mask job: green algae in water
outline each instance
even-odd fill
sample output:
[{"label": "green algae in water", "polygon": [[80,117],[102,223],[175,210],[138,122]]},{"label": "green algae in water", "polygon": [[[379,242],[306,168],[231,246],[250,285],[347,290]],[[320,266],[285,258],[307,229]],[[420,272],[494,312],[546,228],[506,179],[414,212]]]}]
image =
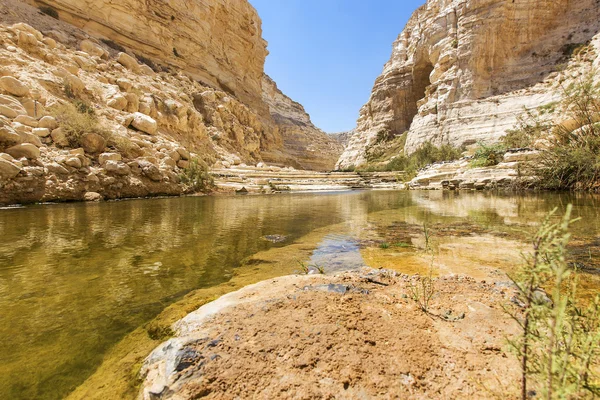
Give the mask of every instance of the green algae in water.
[{"label": "green algae in water", "polygon": [[[352,193],[238,197],[165,199],[96,204],[71,204],[0,210],[0,383],[0,398],[23,399],[62,399],[95,372],[118,342],[128,335],[126,345],[135,346],[135,338],[147,338],[154,331],[155,341],[161,340],[169,323],[205,300],[254,281],[291,272],[295,269],[294,259],[320,258],[322,250],[332,246],[328,235],[339,235],[360,240],[371,230],[379,242],[413,244],[402,226],[427,224],[439,230],[467,235],[494,232],[521,238],[516,232],[535,225],[552,208],[574,202],[576,216],[583,216],[585,223],[575,226],[574,237],[582,247],[600,236],[599,197],[546,194],[521,196],[494,195],[486,193],[400,192],[356,192]],[[163,310],[198,288],[198,298],[176,309],[161,323],[146,325]],[[400,244],[381,251],[390,254],[412,250]],[[276,244],[262,238],[268,235],[283,235],[287,240]],[[134,381],[137,366],[133,363],[123,373]],[[312,240],[299,240],[314,232]],[[102,384],[103,376],[98,376],[96,382]]]}]

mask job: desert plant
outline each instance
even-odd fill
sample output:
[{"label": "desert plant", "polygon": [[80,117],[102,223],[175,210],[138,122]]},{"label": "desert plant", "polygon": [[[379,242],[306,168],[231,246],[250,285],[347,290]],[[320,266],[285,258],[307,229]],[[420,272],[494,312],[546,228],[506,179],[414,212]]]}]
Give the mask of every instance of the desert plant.
[{"label": "desert plant", "polygon": [[425,254],[431,256],[431,260],[428,274],[425,276],[416,275],[409,284],[409,290],[412,298],[423,312],[427,314],[431,314],[430,309],[430,304],[436,292],[435,283],[433,277],[433,273],[435,258],[435,254],[432,245],[431,238],[431,234],[426,224],[424,224],[423,229],[425,241]]},{"label": "desert plant", "polygon": [[[525,262],[518,274],[511,278],[517,290],[517,296],[512,300],[521,307],[507,308],[507,311],[520,326],[521,332],[519,337],[509,340],[509,344],[520,359],[521,369],[521,399],[526,400],[532,390],[548,400],[578,398],[600,394],[600,385],[597,374],[597,360],[600,353],[600,297],[598,297],[585,309],[578,305],[575,297],[577,284],[576,272],[570,269],[566,260],[566,247],[570,238],[569,229],[571,222],[572,205],[569,205],[563,218],[558,222],[553,222],[556,210],[549,214],[533,238],[533,253],[525,257]],[[549,290],[551,294],[546,294],[545,289]]]},{"label": "desert plant", "polygon": [[474,154],[473,158],[471,161],[471,167],[473,168],[486,167],[493,166],[498,164],[502,161],[503,157],[507,150],[503,144],[499,143],[487,145],[480,142],[477,147]]},{"label": "desert plant", "polygon": [[184,186],[186,192],[208,192],[214,187],[214,180],[208,169],[208,166],[200,160],[196,159],[192,159],[186,169],[185,167],[180,175],[181,182]]},{"label": "desert plant", "polygon": [[562,107],[564,111],[564,122],[559,124],[552,124],[547,135],[548,144],[543,148],[536,172],[543,187],[551,189],[586,190],[600,191],[600,85],[595,83],[596,71],[593,71],[574,83],[562,88],[563,98]]},{"label": "desert plant", "polygon": [[69,147],[78,147],[80,144],[80,138],[85,133],[95,133],[100,135],[109,140],[111,136],[110,132],[101,126],[94,112],[92,107],[80,101],[70,103],[65,103],[58,106],[51,110],[52,115],[55,117],[59,125],[62,129],[69,143]]},{"label": "desert plant", "polygon": [[418,171],[426,166],[437,162],[457,160],[461,158],[463,150],[446,144],[438,147],[429,142],[427,142],[408,157],[404,154],[399,155],[389,161],[385,169],[389,171],[404,171],[407,179],[410,179],[416,175]]}]

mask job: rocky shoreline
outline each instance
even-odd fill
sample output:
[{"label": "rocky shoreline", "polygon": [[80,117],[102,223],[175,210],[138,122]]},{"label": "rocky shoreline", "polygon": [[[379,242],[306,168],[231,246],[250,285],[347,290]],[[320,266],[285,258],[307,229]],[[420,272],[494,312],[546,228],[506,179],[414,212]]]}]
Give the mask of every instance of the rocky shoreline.
[{"label": "rocky shoreline", "polygon": [[516,325],[503,311],[502,304],[510,299],[512,291],[506,277],[502,275],[491,280],[480,280],[458,275],[445,276],[435,279],[436,292],[428,315],[422,312],[411,298],[410,285],[415,282],[415,277],[384,270],[365,269],[333,276],[316,275],[282,277],[255,284],[229,294],[193,312],[173,325],[175,336],[155,349],[142,366],[143,383],[139,399],[226,398],[245,398],[256,396],[267,398],[330,398],[344,394],[344,398],[389,398],[390,394],[411,398],[492,398],[501,393],[510,398],[518,375],[518,362],[505,352],[505,337],[516,332]]}]

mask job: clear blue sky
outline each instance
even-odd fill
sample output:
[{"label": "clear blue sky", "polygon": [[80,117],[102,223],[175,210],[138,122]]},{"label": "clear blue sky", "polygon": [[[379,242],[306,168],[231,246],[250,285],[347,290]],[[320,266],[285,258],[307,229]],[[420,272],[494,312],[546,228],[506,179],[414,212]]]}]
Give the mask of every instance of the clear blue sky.
[{"label": "clear blue sky", "polygon": [[269,43],[268,48],[271,54],[267,57],[266,71],[277,83],[280,89],[291,98],[303,104],[315,124],[325,131],[331,133],[354,129],[360,107],[368,100],[374,81],[381,73],[384,65],[390,58],[393,43],[412,14],[426,0],[248,0],[257,10],[263,22],[263,36]]}]

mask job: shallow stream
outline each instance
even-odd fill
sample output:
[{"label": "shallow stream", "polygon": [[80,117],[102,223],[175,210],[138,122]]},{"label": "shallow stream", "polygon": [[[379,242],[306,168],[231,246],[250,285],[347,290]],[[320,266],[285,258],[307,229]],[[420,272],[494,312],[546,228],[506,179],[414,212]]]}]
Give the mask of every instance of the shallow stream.
[{"label": "shallow stream", "polygon": [[[205,197],[125,201],[108,203],[41,205],[0,210],[0,399],[60,399],[67,395],[94,373],[109,350],[131,332],[154,318],[164,309],[191,291],[223,284],[242,272],[251,282],[263,279],[264,264],[272,275],[283,275],[311,266],[334,272],[363,266],[393,268],[407,273],[422,272],[425,263],[418,259],[416,249],[423,246],[425,228],[437,247],[439,272],[480,274],[481,268],[511,270],[518,262],[514,255],[527,248],[526,236],[548,212],[557,206],[562,212],[568,203],[574,203],[575,216],[583,219],[574,226],[573,252],[577,261],[587,268],[586,291],[595,292],[600,285],[597,273],[600,256],[600,197],[560,194],[504,195],[481,193],[360,191],[356,192],[262,196]],[[268,259],[269,254],[278,258],[277,262]]]}]

